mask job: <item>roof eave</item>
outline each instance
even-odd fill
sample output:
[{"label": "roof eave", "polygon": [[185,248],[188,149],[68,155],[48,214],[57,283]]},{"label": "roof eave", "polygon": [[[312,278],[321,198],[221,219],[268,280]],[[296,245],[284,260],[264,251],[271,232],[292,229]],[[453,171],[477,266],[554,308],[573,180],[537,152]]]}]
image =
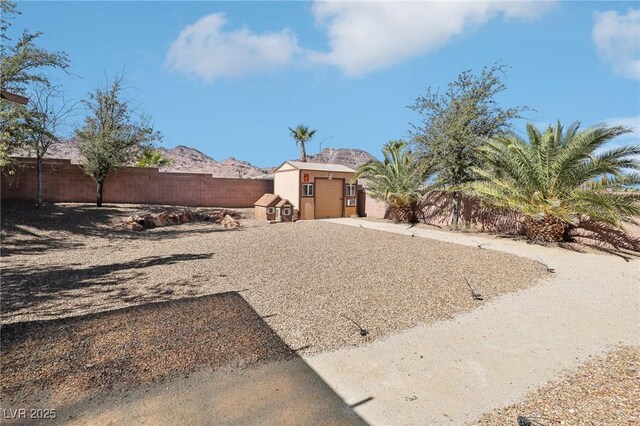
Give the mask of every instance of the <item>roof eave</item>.
[{"label": "roof eave", "polygon": [[7,100],[24,105],[28,104],[29,98],[16,94],[7,91],[1,90],[0,93],[0,97]]}]

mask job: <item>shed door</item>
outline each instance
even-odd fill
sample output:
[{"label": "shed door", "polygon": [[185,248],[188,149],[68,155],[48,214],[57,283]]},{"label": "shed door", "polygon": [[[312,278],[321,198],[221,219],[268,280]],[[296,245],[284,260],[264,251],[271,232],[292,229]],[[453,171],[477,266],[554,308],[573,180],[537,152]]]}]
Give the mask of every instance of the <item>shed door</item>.
[{"label": "shed door", "polygon": [[342,217],[343,208],[343,189],[344,187],[342,179],[316,179],[315,198],[315,218],[331,218]]}]

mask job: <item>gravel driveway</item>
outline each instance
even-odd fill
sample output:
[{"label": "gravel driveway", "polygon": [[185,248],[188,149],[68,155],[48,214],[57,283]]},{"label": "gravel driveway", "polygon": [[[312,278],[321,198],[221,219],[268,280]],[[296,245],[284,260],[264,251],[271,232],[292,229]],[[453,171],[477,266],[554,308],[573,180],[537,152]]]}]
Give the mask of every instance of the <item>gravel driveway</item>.
[{"label": "gravel driveway", "polygon": [[[353,228],[315,221],[268,225],[245,218],[239,230],[229,230],[207,223],[194,223],[135,232],[121,229],[118,224],[128,215],[150,210],[143,206],[109,206],[99,209],[86,205],[55,205],[37,211],[29,206],[4,204],[2,212],[3,257],[2,322],[7,323],[75,316],[157,301],[237,290],[291,347],[310,353],[363,343],[420,324],[447,318],[482,305],[505,293],[529,287],[547,274],[545,268],[531,260],[493,251],[366,229]],[[465,278],[482,294],[484,301],[472,300]],[[364,338],[346,316],[357,322],[369,332]]]}]

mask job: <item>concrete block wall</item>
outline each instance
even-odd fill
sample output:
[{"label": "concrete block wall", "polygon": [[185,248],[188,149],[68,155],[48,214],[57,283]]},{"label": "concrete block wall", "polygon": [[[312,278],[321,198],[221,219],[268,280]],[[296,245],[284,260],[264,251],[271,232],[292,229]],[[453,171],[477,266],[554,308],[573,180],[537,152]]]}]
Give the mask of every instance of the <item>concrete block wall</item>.
[{"label": "concrete block wall", "polygon": [[[147,168],[125,167],[107,176],[103,192],[103,203],[165,204],[170,205],[214,207],[251,207],[264,193],[273,192],[273,180],[258,179],[215,178],[208,174],[192,173],[171,173],[159,172],[157,168]],[[96,202],[96,184],[84,173],[79,165],[73,164],[68,160],[46,159],[43,165],[43,197],[46,202]],[[10,176],[3,173],[1,177],[1,199],[13,199],[35,202],[36,192],[35,159],[20,159],[21,167],[15,175]]]}]

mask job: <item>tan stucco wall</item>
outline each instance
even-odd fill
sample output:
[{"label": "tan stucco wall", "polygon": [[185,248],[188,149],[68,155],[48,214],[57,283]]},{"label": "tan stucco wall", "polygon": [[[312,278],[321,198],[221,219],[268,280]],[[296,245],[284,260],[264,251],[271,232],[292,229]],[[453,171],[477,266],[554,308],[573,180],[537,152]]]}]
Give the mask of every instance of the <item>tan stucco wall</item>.
[{"label": "tan stucco wall", "polygon": [[295,168],[295,167],[287,163],[285,163],[278,167],[279,172],[280,171],[297,170],[299,170]]},{"label": "tan stucco wall", "polygon": [[289,200],[294,206],[294,208],[299,209],[299,193],[300,189],[298,185],[299,177],[299,170],[293,168],[286,163],[282,168],[288,167],[290,170],[280,171],[274,174],[274,193],[279,195],[281,198]]},{"label": "tan stucco wall", "polygon": [[299,219],[301,220],[310,219],[314,219],[314,197],[301,197],[301,207],[299,213]]}]

